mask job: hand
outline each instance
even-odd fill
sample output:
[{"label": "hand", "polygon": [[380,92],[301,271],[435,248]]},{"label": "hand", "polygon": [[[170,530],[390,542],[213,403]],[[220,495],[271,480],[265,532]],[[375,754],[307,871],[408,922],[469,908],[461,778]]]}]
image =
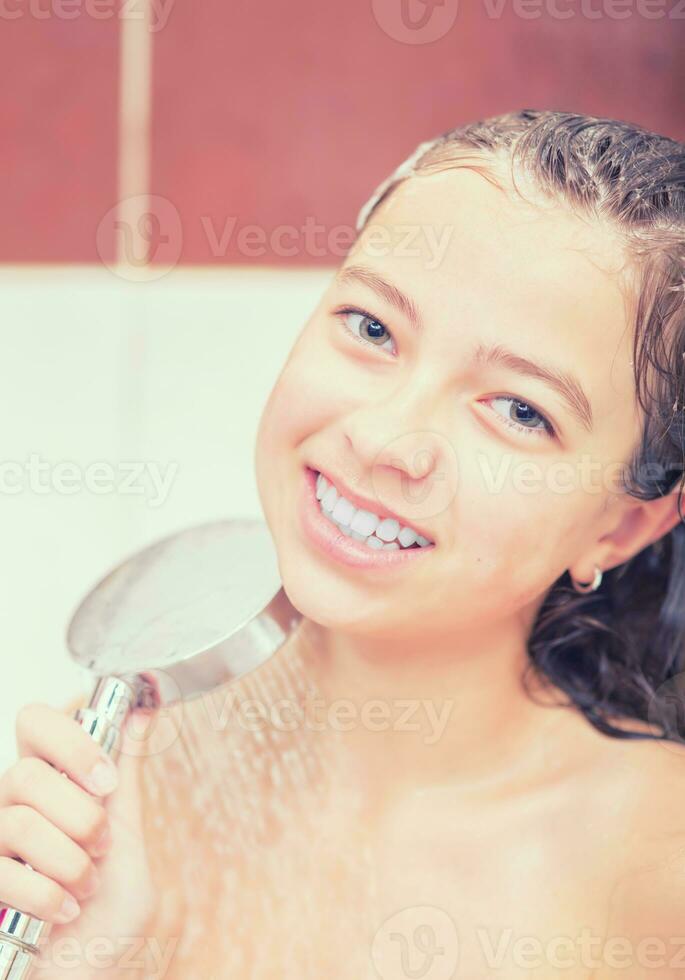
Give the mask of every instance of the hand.
[{"label": "hand", "polygon": [[[127,976],[133,977],[130,965],[145,942],[144,928],[157,906],[144,842],[139,772],[142,758],[129,735],[135,717],[143,711],[129,712],[122,736],[122,750],[117,765],[102,754],[98,745],[68,713],[44,704],[28,704],[20,710],[15,724],[19,759],[0,778],[0,902],[54,924],[33,963],[37,977],[47,980],[121,976],[116,964],[127,958]],[[30,868],[12,858],[28,862]]]}]

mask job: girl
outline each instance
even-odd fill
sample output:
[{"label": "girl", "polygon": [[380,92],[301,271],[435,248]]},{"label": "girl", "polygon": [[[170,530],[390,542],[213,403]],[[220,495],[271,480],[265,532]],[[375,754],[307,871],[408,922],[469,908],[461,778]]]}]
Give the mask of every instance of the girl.
[{"label": "girl", "polygon": [[[677,727],[684,645],[685,538],[681,501],[685,436],[685,146],[626,122],[555,111],[523,110],[465,125],[422,144],[375,192],[359,214],[357,239],[295,342],[262,413],[255,450],[258,495],[277,550],[284,589],[304,617],[301,628],[264,668],[216,698],[170,711],[141,751],[120,763],[122,781],[106,808],[113,836],[95,893],[85,883],[105,807],[83,775],[97,752],[75,723],[44,705],[27,706],[18,721],[20,760],[1,780],[0,837],[3,853],[27,859],[38,874],[4,858],[0,866],[2,900],[54,920],[65,893],[84,899],[81,915],[53,929],[42,976],[62,977],[56,955],[63,939],[76,941],[83,976],[122,976],[120,938],[136,935],[141,976],[400,978],[490,977],[671,978],[685,970],[685,760]],[[106,965],[93,966],[92,942],[104,936],[116,947]],[[61,794],[46,759],[68,774]],[[136,882],[144,882],[144,900],[132,910]]]}]

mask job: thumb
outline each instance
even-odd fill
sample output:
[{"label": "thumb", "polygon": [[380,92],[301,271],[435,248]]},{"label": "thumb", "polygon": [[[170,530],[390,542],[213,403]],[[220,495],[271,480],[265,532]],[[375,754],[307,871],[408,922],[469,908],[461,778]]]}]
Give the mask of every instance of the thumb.
[{"label": "thumb", "polygon": [[120,734],[120,748],[116,764],[118,779],[116,787],[103,801],[112,825],[113,840],[115,832],[137,835],[142,831],[142,795],[141,786],[144,760],[148,752],[149,732],[154,723],[154,713],[147,709],[135,708],[128,713]]}]

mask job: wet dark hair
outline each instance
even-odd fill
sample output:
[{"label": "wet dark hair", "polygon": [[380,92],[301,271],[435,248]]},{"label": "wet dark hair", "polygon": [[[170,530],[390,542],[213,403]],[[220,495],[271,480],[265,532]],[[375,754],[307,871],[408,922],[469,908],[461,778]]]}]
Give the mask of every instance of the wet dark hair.
[{"label": "wet dark hair", "polygon": [[[681,495],[685,485],[685,145],[626,121],[553,110],[524,109],[462,125],[423,144],[377,189],[359,214],[357,229],[361,231],[371,215],[404,179],[463,166],[474,170],[498,186],[497,167],[508,163],[511,186],[523,197],[515,176],[525,174],[539,194],[586,217],[601,220],[617,234],[634,276],[630,310],[633,329],[633,360],[637,401],[643,410],[641,435],[635,451],[623,469],[621,491],[644,501],[677,492],[679,521],[671,531],[616,568],[606,571],[597,592],[577,593],[567,570],[550,588],[534,622],[528,642],[529,659],[522,683],[531,672],[544,683],[546,678],[570,697],[565,706],[579,708],[596,730],[613,737],[684,741],[685,731],[677,726],[685,707],[685,523]],[[647,722],[652,734],[614,727],[609,719]]]}]

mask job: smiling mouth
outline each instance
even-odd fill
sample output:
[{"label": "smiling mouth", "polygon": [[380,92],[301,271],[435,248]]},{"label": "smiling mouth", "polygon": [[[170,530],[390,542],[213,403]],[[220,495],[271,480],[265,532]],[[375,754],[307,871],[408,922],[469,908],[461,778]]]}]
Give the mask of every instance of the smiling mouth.
[{"label": "smiling mouth", "polygon": [[357,507],[338,490],[334,483],[320,472],[312,468],[316,478],[316,495],[321,513],[346,535],[364,543],[373,550],[409,550],[435,546],[434,542],[420,533],[409,525],[403,524],[395,518]]}]

